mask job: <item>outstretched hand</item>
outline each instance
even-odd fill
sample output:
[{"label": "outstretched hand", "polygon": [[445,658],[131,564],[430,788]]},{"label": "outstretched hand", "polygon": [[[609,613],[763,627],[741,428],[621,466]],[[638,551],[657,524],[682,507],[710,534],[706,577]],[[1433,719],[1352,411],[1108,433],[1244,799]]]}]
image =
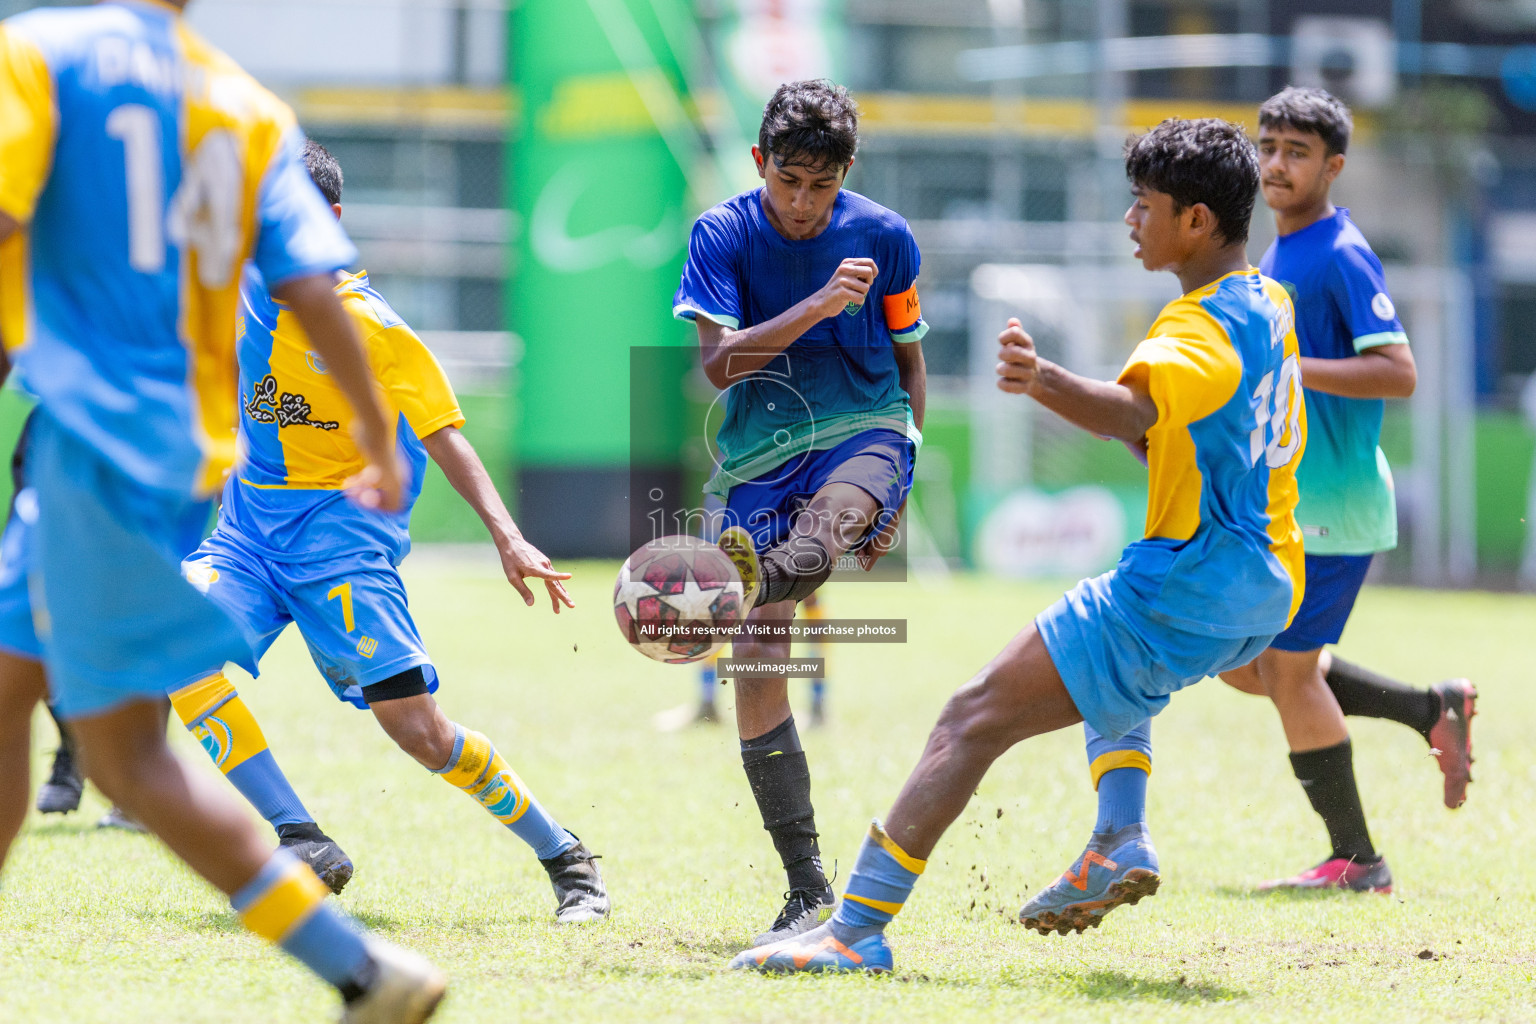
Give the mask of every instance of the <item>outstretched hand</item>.
[{"label": "outstretched hand", "polygon": [[554,613],[559,614],[563,607],[574,608],[574,601],[565,589],[563,581],[571,579],[571,574],[554,570],[550,559],[519,534],[498,545],[498,550],[507,579],[522,597],[527,606],[534,606],[536,599],[525,579],[532,578],[542,580],[550,597]]}]

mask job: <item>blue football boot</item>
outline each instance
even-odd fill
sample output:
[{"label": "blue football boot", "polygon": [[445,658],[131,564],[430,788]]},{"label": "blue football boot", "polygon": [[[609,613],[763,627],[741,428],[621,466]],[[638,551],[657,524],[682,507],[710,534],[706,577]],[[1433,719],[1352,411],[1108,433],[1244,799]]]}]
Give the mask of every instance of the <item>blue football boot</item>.
[{"label": "blue football boot", "polygon": [[1030,899],[1020,911],[1019,919],[1022,924],[1043,934],[1077,932],[1099,925],[1104,915],[1118,906],[1138,903],[1142,898],[1155,894],[1159,887],[1158,860],[1144,823],[1136,823],[1112,833],[1095,833],[1083,853],[1060,879]]},{"label": "blue football boot", "polygon": [[828,922],[793,938],[747,950],[737,955],[729,965],[732,969],[756,970],[771,973],[824,972],[852,972],[889,973],[893,966],[893,957],[891,948],[882,931],[858,929],[869,933],[846,944],[834,934],[832,922]]}]

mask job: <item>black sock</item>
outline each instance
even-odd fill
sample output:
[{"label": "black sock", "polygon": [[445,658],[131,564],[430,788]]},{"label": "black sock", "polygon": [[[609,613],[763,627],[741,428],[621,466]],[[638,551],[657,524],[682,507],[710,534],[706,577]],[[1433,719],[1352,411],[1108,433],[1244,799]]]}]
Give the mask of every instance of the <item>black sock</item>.
[{"label": "black sock", "polygon": [[803,600],[821,586],[831,576],[835,561],[821,541],[814,537],[792,535],[787,541],[763,554],[759,561],[762,573],[762,587],[756,605],[765,605],[787,600]]},{"label": "black sock", "polygon": [[744,768],[765,827],[772,839],[786,873],[790,889],[819,889],[827,886],[819,855],[813,809],[810,797],[810,777],[807,763],[792,715],[782,724],[760,737],[741,741],[741,752]]},{"label": "black sock", "polygon": [[1326,680],[1344,714],[1350,716],[1382,718],[1398,722],[1417,731],[1429,742],[1429,732],[1441,715],[1441,699],[1432,690],[1415,688],[1383,676],[1334,656]]},{"label": "black sock", "polygon": [[60,717],[52,704],[45,704],[49,713],[55,724],[60,738],[59,747],[68,749],[73,755],[73,741],[69,729],[64,720]]},{"label": "black sock", "polygon": [[1323,820],[1333,847],[1332,855],[1372,864],[1378,857],[1369,836],[1353,770],[1351,741],[1347,739],[1336,746],[1290,754],[1293,771],[1303,787],[1314,809]]}]

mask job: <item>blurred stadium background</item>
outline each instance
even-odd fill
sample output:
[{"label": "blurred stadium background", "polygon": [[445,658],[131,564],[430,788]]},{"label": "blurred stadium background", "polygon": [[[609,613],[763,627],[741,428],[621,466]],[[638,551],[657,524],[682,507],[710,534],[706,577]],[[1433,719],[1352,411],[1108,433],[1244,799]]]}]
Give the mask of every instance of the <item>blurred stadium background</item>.
[{"label": "blurred stadium background", "polygon": [[[1521,571],[1536,431],[1536,172],[1536,0],[488,0],[195,0],[189,20],[295,106],[306,130],[333,150],[346,169],[345,222],[375,283],[440,356],[464,399],[469,427],[530,538],[557,556],[620,556],[630,548],[627,499],[633,481],[665,479],[694,494],[710,466],[703,422],[713,392],[685,367],[694,332],[669,316],[690,223],[699,210],[756,181],[748,153],[762,102],[779,80],[826,75],[850,85],[862,105],[864,142],[849,185],[908,217],[921,246],[931,396],[907,542],[914,564],[1056,577],[1104,569],[1141,526],[1142,471],[1119,447],[1097,443],[991,387],[992,338],[1007,315],[1022,315],[1048,353],[1076,369],[1111,375],[1175,284],[1132,263],[1120,218],[1127,200],[1119,152],[1126,134],[1170,116],[1222,116],[1254,126],[1257,103],[1288,82],[1327,85],[1355,105],[1358,131],[1336,198],[1351,209],[1385,263],[1422,367],[1418,395],[1390,406],[1384,443],[1397,475],[1403,546],[1376,567],[1385,577],[1434,585],[1536,586],[1536,557]],[[415,514],[417,541],[478,540],[480,524],[435,476]],[[1261,203],[1250,252],[1255,262],[1274,231]],[[2,425],[14,433],[22,403],[8,395]],[[0,0],[0,16],[36,5]]]}]

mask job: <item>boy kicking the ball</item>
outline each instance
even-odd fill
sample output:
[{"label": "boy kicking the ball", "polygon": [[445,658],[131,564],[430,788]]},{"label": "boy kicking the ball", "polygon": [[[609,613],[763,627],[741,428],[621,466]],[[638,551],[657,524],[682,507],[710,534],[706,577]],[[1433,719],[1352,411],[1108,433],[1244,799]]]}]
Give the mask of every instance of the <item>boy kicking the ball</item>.
[{"label": "boy kicking the ball", "polygon": [[[574,606],[550,560],[520,535],[473,448],[457,429],[464,421],[451,386],[433,356],[361,274],[335,276],[335,292],[358,327],[396,426],[396,447],[411,471],[411,485],[399,511],[385,516],[356,509],[340,490],[359,458],[335,384],[290,311],[268,293],[258,272],[246,268],[237,343],[242,411],[239,424],[249,455],[225,486],[216,530],[183,564],[183,573],[242,626],[258,661],[289,623],[297,623],[317,667],[339,699],[371,711],[385,732],[422,765],[469,795],[532,849],[554,885],[559,923],[580,923],[606,917],[610,903],[592,853],[545,810],[485,735],[449,720],[432,697],[439,681],[407,607],[407,597],[396,566],[409,550],[409,515],[430,457],[490,530],[508,579],[530,606],[535,600],[524,578],[543,580],[555,611]],[[222,672],[172,693],[174,709],[236,786],[277,829],[314,826],[269,753],[259,725]],[[304,164],[339,218],[343,174],[336,160],[313,141],[304,148]],[[340,850],[324,836],[313,853],[331,852],[332,860],[311,863],[324,878]],[[327,879],[337,891],[347,878],[333,872]],[[255,660],[242,665],[256,674]]]},{"label": "boy kicking the ball", "polygon": [[[1126,166],[1135,199],[1125,218],[1144,267],[1176,274],[1185,293],[1165,307],[1115,383],[1087,380],[1040,358],[1017,319],[1000,335],[999,387],[1032,398],[1085,430],[1122,440],[1145,455],[1150,475],[1146,535],[1128,547],[1114,571],[1082,582],[1020,633],[946,704],[919,763],[884,821],[872,824],[837,910],[829,922],[798,937],[739,954],[731,966],[778,971],[892,969],[892,954],[883,930],[902,908],[943,832],[964,808],[993,761],[1022,739],[1085,721],[1106,737],[1117,738],[1163,708],[1172,693],[1209,675],[1248,664],[1288,624],[1303,594],[1303,562],[1295,474],[1307,435],[1291,303],[1283,288],[1248,265],[1244,249],[1259,178],[1258,156],[1240,126],[1217,120],[1169,120],[1128,145]],[[1153,892],[1159,882],[1143,826],[1132,825],[1084,862],[1118,874],[1115,898]]]},{"label": "boy kicking the ball", "polygon": [[[765,108],[754,158],[763,185],[706,211],[695,224],[673,313],[697,327],[705,374],[725,394],[726,417],[718,433],[719,465],[705,489],[720,528],[719,543],[741,570],[751,622],[789,623],[800,603],[828,579],[840,555],[853,550],[867,571],[889,547],[911,483],[924,409],[925,373],[920,340],[926,331],[915,290],[921,257],[907,223],[896,214],[842,187],[857,149],[857,111],[846,90],[825,80],[781,85]],[[786,903],[757,945],[800,934],[826,918],[836,902],[820,861],[806,760],[789,703],[785,677],[736,680],[736,716],[745,773],[787,876]],[[789,640],[736,641],[737,658],[787,658]]]}]

